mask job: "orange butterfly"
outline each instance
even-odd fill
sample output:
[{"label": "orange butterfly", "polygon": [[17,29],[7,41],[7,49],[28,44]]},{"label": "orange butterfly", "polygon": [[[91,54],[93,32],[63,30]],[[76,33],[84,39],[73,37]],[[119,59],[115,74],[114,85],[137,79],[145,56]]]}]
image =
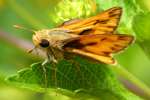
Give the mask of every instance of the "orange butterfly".
[{"label": "orange butterfly", "polygon": [[36,45],[34,46],[40,48],[45,51],[46,51],[48,59],[45,61],[53,62],[57,63],[58,60],[64,58],[64,52],[68,52],[80,55],[108,64],[114,64],[115,62],[111,54],[116,53],[122,50],[128,46],[134,40],[133,36],[129,35],[118,34],[114,34],[120,20],[122,9],[119,7],[114,7],[99,14],[95,16],[85,19],[76,19],[65,22],[63,24],[56,28],[52,29],[45,29],[37,31],[36,30],[33,36],[33,43]]}]

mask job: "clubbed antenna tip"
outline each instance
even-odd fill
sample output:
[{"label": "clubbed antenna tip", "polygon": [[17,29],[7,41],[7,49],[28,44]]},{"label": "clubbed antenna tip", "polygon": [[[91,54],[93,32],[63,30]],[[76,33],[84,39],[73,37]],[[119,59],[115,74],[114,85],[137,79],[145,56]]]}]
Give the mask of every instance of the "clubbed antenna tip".
[{"label": "clubbed antenna tip", "polygon": [[35,30],[33,30],[23,27],[19,25],[13,25],[13,27],[17,29],[21,29],[32,32],[33,33],[35,33]]}]

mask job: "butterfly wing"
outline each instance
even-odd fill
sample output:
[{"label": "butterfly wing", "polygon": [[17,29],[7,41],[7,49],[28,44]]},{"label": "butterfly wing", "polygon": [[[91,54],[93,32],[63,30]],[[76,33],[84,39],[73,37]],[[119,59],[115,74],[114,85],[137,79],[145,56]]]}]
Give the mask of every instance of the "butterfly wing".
[{"label": "butterfly wing", "polygon": [[73,48],[75,49],[67,48],[67,51],[73,53],[81,55],[88,58],[94,59],[94,60],[102,62],[108,64],[115,64],[116,62],[112,57],[108,56],[104,56],[95,54],[88,52],[78,49]]},{"label": "butterfly wing", "polygon": [[71,52],[85,56],[89,57],[102,62],[109,64],[113,64],[115,62],[111,55],[112,53],[116,53],[122,50],[128,46],[133,40],[133,37],[129,35],[115,34],[96,34],[92,35],[93,34],[89,35],[83,35],[81,36],[77,39],[71,42],[70,42],[64,46],[68,51],[69,49],[69,52]]},{"label": "butterfly wing", "polygon": [[113,33],[115,30],[120,20],[121,12],[122,14],[122,9],[119,7],[115,7],[113,8],[112,8],[101,13],[95,16],[82,20],[76,19],[69,21],[66,22],[61,25],[60,28],[62,28],[72,30],[74,31],[74,34],[92,34],[90,33],[95,34],[100,34]]}]

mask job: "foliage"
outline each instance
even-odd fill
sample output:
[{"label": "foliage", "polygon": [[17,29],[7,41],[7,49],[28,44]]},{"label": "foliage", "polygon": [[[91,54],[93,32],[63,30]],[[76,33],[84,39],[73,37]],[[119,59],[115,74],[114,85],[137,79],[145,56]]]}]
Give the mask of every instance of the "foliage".
[{"label": "foliage", "polygon": [[148,57],[150,57],[150,53],[149,48],[150,50],[149,46],[150,48],[150,33],[149,35],[150,31],[150,28],[149,30],[150,24],[148,21],[150,16],[150,12],[146,13],[142,13],[142,12],[138,14],[134,17],[133,24],[133,28],[136,33],[139,45],[142,47]]},{"label": "foliage", "polygon": [[[46,70],[45,74],[43,68],[40,63],[35,63],[31,65],[31,67],[28,66],[31,62],[40,61],[36,56],[28,55],[20,49],[9,40],[0,36],[1,41],[0,46],[2,53],[0,59],[0,71],[1,76],[8,76],[7,80],[8,84],[4,83],[0,88],[2,88],[0,92],[4,92],[2,87],[9,87],[8,91],[12,90],[15,93],[24,93],[24,98],[26,98],[26,95],[34,94],[35,98],[33,100],[41,99],[62,100],[101,100],[99,99],[106,100],[110,99],[117,100],[138,100],[142,99],[135,95],[139,95],[148,99],[150,98],[150,91],[148,87],[142,84],[129,74],[129,72],[123,71],[122,67],[108,66],[101,64],[90,62],[82,58],[77,57],[72,61],[68,61],[64,60],[58,63],[57,68],[57,78],[53,78],[54,76],[53,66],[50,63],[45,66]],[[150,57],[149,46],[150,41],[149,36],[149,11],[148,0],[83,0],[79,0],[73,3],[69,0],[54,0],[56,1],[48,0],[30,0],[26,1],[22,0],[0,0],[0,15],[1,19],[0,27],[4,32],[8,32],[11,38],[11,34],[19,38],[31,41],[32,34],[28,34],[27,32],[13,30],[12,25],[15,24],[20,24],[27,27],[36,29],[40,29],[54,27],[60,23],[69,19],[85,17],[91,16],[106,9],[116,6],[121,6],[123,9],[123,13],[120,24],[117,31],[120,33],[135,35],[136,39],[135,43],[127,50],[123,53],[115,57],[118,61],[119,64],[127,69],[137,77],[141,79],[146,84],[150,85],[150,80],[148,76],[150,75],[149,70],[150,63],[146,56]],[[118,75],[122,79],[127,78],[127,84],[130,80],[136,88],[136,86],[141,89],[140,92],[144,90],[143,94],[138,93],[134,91],[136,94],[132,93],[123,86],[118,80]],[[16,73],[16,70],[21,70],[18,73],[12,76],[12,74]],[[1,82],[5,81],[2,77]],[[27,92],[21,92],[26,90],[27,87]],[[0,98],[1,100],[2,95],[1,93]],[[56,93],[59,96],[55,96]],[[17,87],[15,89],[14,85]]]},{"label": "foliage", "polygon": [[[75,61],[68,61],[64,60],[57,64],[57,69],[56,78],[55,80],[54,74],[54,70],[52,65],[50,66],[49,64],[45,66],[46,68],[46,73],[43,72],[43,66],[41,66],[41,63],[36,63],[30,66],[32,67],[19,71],[17,75],[8,78],[9,81],[15,83],[19,83],[21,87],[28,88],[30,87],[32,89],[41,91],[40,88],[55,88],[56,86],[56,93],[65,93],[61,89],[65,89],[73,93],[68,93],[64,94],[69,97],[81,99],[85,99],[88,98],[87,94],[93,97],[93,100],[97,100],[101,99],[104,100],[108,100],[111,96],[112,100],[139,100],[141,99],[137,97],[124,88],[117,80],[113,72],[107,66],[100,64],[91,63],[88,61],[82,59],[78,57],[73,60]],[[61,88],[59,89],[57,91],[57,88]],[[74,95],[69,95],[69,94],[73,94]],[[45,77],[45,75],[46,74],[47,77]]]}]

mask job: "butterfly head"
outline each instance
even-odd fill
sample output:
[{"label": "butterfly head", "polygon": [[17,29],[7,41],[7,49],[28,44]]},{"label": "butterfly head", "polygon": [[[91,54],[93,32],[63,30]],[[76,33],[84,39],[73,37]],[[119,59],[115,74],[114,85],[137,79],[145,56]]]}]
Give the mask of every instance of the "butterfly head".
[{"label": "butterfly head", "polygon": [[38,31],[35,31],[35,35],[34,33],[32,39],[35,46],[37,47],[44,48],[48,48],[50,45],[50,41],[48,37],[49,37],[48,32],[48,30],[42,30]]}]

